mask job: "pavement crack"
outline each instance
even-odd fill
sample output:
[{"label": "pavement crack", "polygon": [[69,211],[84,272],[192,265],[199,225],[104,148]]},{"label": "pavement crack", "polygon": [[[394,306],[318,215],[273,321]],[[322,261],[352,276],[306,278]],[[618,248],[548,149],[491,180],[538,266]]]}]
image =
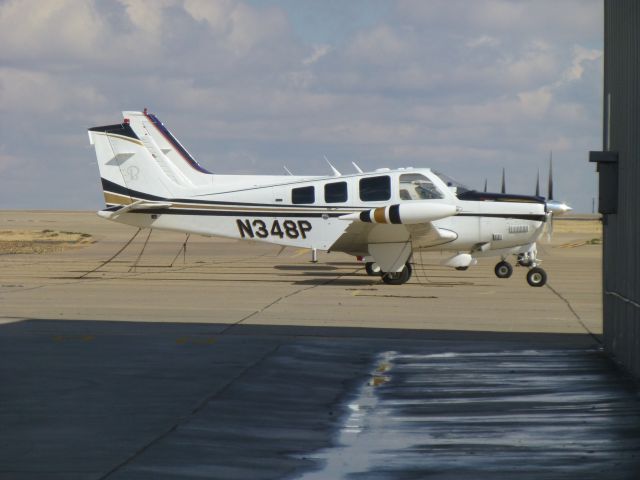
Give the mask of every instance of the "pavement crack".
[{"label": "pavement crack", "polygon": [[593,339],[600,345],[602,345],[602,341],[596,334],[592,332],[584,322],[580,316],[573,307],[568,299],[567,299],[558,291],[554,288],[547,282],[546,287],[554,293],[559,299],[565,303],[570,311],[577,320],[578,322]]},{"label": "pavement crack", "polygon": [[175,423],[169,428],[137,450],[129,457],[115,466],[99,478],[99,480],[106,480],[121,469],[130,464],[147,451],[174,432],[181,426],[185,424],[204,409],[206,405],[218,396],[228,390],[233,384],[244,376],[248,372],[280,349],[282,343],[278,343],[255,361],[242,370],[225,385],[220,389],[211,394],[206,397],[191,410],[187,415],[179,417]]},{"label": "pavement crack", "polygon": [[230,324],[219,333],[224,334],[230,329],[241,324],[247,320],[266,311],[266,310],[282,301],[309,290],[322,286],[328,285],[336,281],[345,276],[352,275],[362,268],[356,268],[358,269],[341,274],[329,279],[293,291],[285,295],[283,295],[266,305],[235,322]]}]

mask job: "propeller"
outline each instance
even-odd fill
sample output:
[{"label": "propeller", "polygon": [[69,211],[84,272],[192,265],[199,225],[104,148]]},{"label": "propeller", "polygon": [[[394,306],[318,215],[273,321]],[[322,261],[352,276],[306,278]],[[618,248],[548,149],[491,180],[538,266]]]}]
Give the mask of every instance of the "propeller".
[{"label": "propeller", "polygon": [[548,188],[548,194],[546,202],[547,217],[548,221],[547,232],[547,240],[550,241],[553,233],[553,220],[555,215],[564,215],[573,209],[565,202],[561,202],[553,199],[553,173],[552,152],[550,152],[549,163]]},{"label": "propeller", "polygon": [[549,165],[548,186],[548,199],[551,200],[553,199],[553,176],[552,169],[553,171],[552,156],[552,151],[550,151],[549,161]]},{"label": "propeller", "polygon": [[567,213],[573,209],[565,202],[558,201],[553,198],[553,172],[552,155],[551,151],[549,162],[549,171],[548,190],[548,194],[546,203],[548,211],[555,215],[562,215]]}]

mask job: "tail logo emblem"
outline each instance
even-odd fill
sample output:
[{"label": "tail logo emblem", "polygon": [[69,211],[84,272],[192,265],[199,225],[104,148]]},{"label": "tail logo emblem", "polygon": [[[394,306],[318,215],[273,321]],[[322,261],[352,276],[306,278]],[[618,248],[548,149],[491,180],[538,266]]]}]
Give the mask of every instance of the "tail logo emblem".
[{"label": "tail logo emblem", "polygon": [[138,180],[140,169],[136,166],[131,166],[127,167],[126,172],[130,180],[134,180],[132,181]]}]

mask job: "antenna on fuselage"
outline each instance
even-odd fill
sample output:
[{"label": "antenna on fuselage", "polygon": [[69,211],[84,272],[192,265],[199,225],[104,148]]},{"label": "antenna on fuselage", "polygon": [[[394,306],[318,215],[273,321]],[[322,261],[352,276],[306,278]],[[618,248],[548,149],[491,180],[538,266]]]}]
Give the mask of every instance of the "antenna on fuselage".
[{"label": "antenna on fuselage", "polygon": [[334,176],[342,176],[342,175],[331,163],[325,155],[324,158],[327,163],[330,167],[332,171]]},{"label": "antenna on fuselage", "polygon": [[292,172],[288,169],[286,165],[283,165],[284,170],[290,175],[293,176]]},{"label": "antenna on fuselage", "polygon": [[485,177],[484,186],[484,191],[486,194],[487,190],[487,180]]},{"label": "antenna on fuselage", "polygon": [[535,196],[538,197],[540,196],[539,182],[540,176],[539,170],[538,168],[537,175],[535,191]]},{"label": "antenna on fuselage", "polygon": [[364,173],[362,169],[354,162],[353,161],[351,162],[354,167],[358,173]]},{"label": "antenna on fuselage", "polygon": [[505,173],[505,169],[503,166],[502,173],[502,178],[501,189],[501,193],[504,194],[506,193],[506,188]]}]

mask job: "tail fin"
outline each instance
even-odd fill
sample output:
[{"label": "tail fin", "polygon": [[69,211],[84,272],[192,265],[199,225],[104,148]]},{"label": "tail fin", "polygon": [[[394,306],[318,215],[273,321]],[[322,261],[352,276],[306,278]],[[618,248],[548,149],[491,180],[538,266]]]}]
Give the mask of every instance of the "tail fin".
[{"label": "tail fin", "polygon": [[162,157],[178,171],[176,175],[180,180],[191,185],[200,185],[211,182],[210,172],[200,165],[154,114],[148,113],[146,109],[142,112],[126,111],[122,114],[130,120],[131,127],[145,145],[155,156]]},{"label": "tail fin", "polygon": [[160,201],[178,196],[181,186],[150,152],[126,121],[121,124],[89,128],[89,141],[95,148],[99,168],[107,207],[126,205],[142,200]]}]

